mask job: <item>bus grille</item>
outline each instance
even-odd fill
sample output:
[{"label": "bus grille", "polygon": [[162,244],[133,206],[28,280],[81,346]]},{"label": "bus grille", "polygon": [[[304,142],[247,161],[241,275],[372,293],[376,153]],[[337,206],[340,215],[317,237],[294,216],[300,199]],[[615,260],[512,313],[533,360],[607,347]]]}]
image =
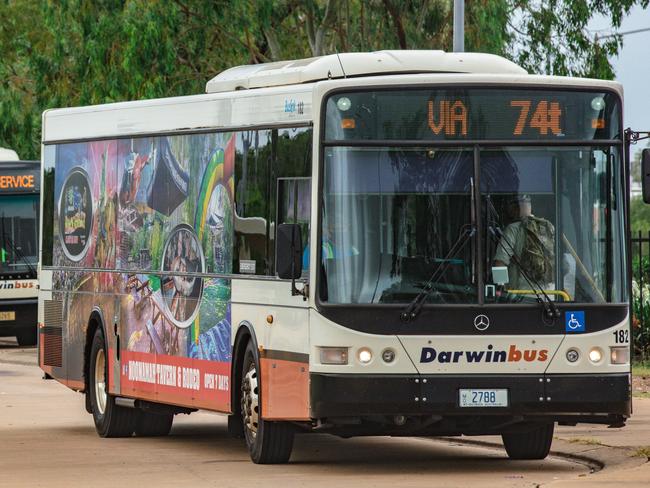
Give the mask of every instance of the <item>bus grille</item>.
[{"label": "bus grille", "polygon": [[63,304],[62,301],[56,300],[44,300],[44,324],[47,326],[58,327],[62,327]]},{"label": "bus grille", "polygon": [[62,367],[62,327],[47,327],[47,326],[42,329],[43,353],[43,364],[49,366],[58,367]]},{"label": "bus grille", "polygon": [[44,327],[40,330],[42,331],[43,353],[43,364],[49,366],[58,367],[62,367],[62,302],[57,300],[44,300]]}]

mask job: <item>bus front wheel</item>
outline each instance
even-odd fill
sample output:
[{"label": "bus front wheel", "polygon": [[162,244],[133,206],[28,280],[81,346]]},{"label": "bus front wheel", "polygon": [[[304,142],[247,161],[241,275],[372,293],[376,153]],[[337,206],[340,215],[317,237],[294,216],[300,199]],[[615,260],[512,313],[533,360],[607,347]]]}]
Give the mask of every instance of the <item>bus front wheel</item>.
[{"label": "bus front wheel", "polygon": [[535,426],[530,430],[522,432],[502,434],[502,437],[505,449],[510,459],[525,460],[543,459],[547,457],[552,443],[554,428],[554,423],[543,423]]},{"label": "bus front wheel", "polygon": [[27,328],[22,330],[17,333],[16,337],[18,345],[22,347],[33,346],[37,345],[37,330],[35,324],[33,327]]},{"label": "bus front wheel", "polygon": [[243,423],[244,436],[251,459],[258,464],[279,464],[288,462],[293,446],[294,430],[291,424],[284,422],[273,422],[264,420],[261,415],[261,377],[257,352],[251,340],[247,346],[244,356],[241,379],[241,415]]},{"label": "bus front wheel", "polygon": [[135,409],[115,405],[115,398],[108,393],[107,374],[108,367],[107,352],[104,335],[102,329],[98,328],[95,333],[91,346],[89,362],[88,390],[86,394],[90,396],[90,405],[97,433],[102,437],[128,437],[132,435],[136,427],[137,413]]}]

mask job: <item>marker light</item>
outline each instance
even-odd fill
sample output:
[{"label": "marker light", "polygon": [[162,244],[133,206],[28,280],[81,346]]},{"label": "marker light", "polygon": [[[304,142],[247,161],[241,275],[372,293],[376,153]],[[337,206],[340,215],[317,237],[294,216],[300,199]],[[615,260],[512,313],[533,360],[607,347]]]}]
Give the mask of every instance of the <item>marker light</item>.
[{"label": "marker light", "polygon": [[602,129],[606,128],[605,119],[601,118],[597,118],[595,119],[591,119],[591,125],[592,129]]},{"label": "marker light", "polygon": [[363,364],[367,364],[371,362],[372,358],[372,353],[370,349],[365,347],[360,349],[359,349],[357,354],[359,362]]},{"label": "marker light", "polygon": [[341,365],[348,365],[348,347],[319,347],[320,353],[320,364]]},{"label": "marker light", "polygon": [[566,354],[567,361],[571,363],[573,363],[577,362],[580,356],[579,352],[577,350],[573,349],[569,349]]},{"label": "marker light", "polygon": [[395,352],[393,349],[387,348],[389,349],[384,349],[382,353],[382,360],[386,363],[390,363],[394,361],[395,357]]},{"label": "marker light", "polygon": [[617,347],[610,347],[610,358],[611,364],[625,364],[629,363],[630,357],[630,351],[628,346],[619,346]]},{"label": "marker light", "polygon": [[604,109],[606,104],[605,103],[604,99],[601,97],[596,97],[592,99],[591,104],[592,109],[596,111],[600,111]]},{"label": "marker light", "polygon": [[591,362],[595,363],[599,363],[602,359],[603,354],[602,353],[601,349],[595,347],[590,350],[589,354],[589,358]]},{"label": "marker light", "polygon": [[345,97],[342,97],[337,100],[337,105],[338,109],[342,111],[346,111],[350,109],[351,105],[351,102],[349,98]]}]

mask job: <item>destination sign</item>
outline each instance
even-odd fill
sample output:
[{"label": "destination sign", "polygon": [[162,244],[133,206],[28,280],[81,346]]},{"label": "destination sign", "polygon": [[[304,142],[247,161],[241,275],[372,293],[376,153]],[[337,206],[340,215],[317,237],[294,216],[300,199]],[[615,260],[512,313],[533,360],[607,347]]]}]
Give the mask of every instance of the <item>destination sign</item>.
[{"label": "destination sign", "polygon": [[602,92],[530,90],[466,89],[392,90],[353,92],[333,95],[327,102],[326,140],[498,140],[596,140],[620,138],[620,105],[615,94]]},{"label": "destination sign", "polygon": [[0,189],[31,189],[35,188],[34,179],[34,175],[24,174],[22,175],[0,175]]},{"label": "destination sign", "polygon": [[0,164],[0,193],[21,192],[33,192],[39,189],[40,174],[38,170],[33,170],[17,168],[2,168]]}]

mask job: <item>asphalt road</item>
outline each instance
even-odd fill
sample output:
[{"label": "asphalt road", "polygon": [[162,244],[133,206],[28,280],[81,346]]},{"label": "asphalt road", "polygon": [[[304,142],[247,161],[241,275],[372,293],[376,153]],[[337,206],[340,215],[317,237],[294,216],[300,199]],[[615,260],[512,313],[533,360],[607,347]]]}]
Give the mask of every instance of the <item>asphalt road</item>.
[{"label": "asphalt road", "polygon": [[559,458],[549,458],[543,461],[509,461],[502,450],[480,447],[471,447],[436,439],[375,437],[344,440],[326,435],[305,434],[297,436],[290,465],[260,466],[251,463],[242,441],[230,438],[226,431],[225,417],[203,412],[177,416],[170,437],[159,438],[101,439],[95,434],[92,417],[84,411],[82,396],[53,381],[44,381],[40,370],[35,364],[35,349],[19,349],[13,340],[0,338],[0,487],[73,487],[77,486],[110,487],[216,487],[281,486],[285,488],[297,486],[322,487],[344,486],[429,487],[531,487],[559,480],[583,479],[591,471],[587,466]]}]

